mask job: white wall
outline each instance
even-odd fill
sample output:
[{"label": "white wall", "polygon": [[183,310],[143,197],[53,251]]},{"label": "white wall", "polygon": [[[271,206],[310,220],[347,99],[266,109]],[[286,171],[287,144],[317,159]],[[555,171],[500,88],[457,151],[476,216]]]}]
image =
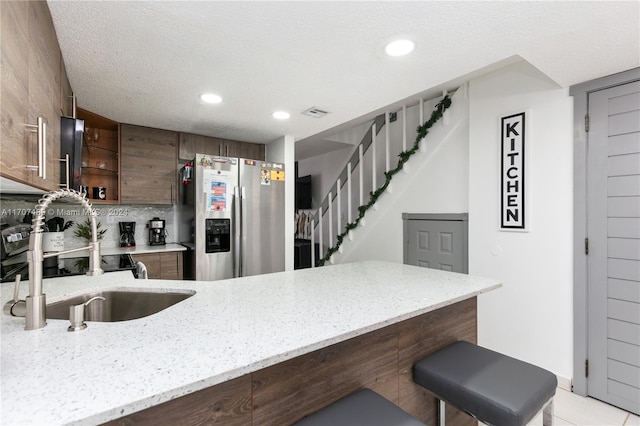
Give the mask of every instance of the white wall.
[{"label": "white wall", "polygon": [[[391,191],[387,190],[378,200],[378,210],[370,209],[365,215],[365,225],[352,231],[353,240],[343,242],[343,254],[335,253],[333,259],[336,264],[364,260],[380,260],[403,263],[403,228],[402,213],[460,213],[468,210],[468,109],[467,91],[463,88],[454,95],[452,106],[447,112],[448,116],[446,120],[440,120],[431,130],[423,142],[424,149],[415,154],[400,173],[396,174],[391,182]],[[432,109],[425,109],[425,119],[429,119]],[[409,141],[409,147],[415,141],[412,137]],[[378,187],[385,182],[379,180]],[[365,203],[370,201],[367,195]],[[449,122],[446,126],[443,121]]]},{"label": "white wall", "polygon": [[284,163],[285,167],[285,246],[285,270],[294,270],[294,231],[295,197],[295,158],[294,143],[295,141],[293,136],[286,135],[267,144],[266,149],[266,161]]},{"label": "white wall", "polygon": [[[501,279],[504,287],[479,297],[478,320],[480,344],[548,369],[565,379],[572,376],[572,199],[573,190],[572,169],[572,142],[573,102],[566,89],[561,88],[529,64],[523,61],[472,80],[469,87],[470,107],[469,140],[469,274]],[[526,111],[529,124],[528,146],[529,218],[531,227],[529,232],[499,232],[499,162],[500,116]]]},{"label": "white wall", "polygon": [[314,210],[318,208],[331,187],[335,182],[340,173],[356,147],[352,146],[347,147],[321,155],[298,161],[298,176],[312,175],[312,205]]}]

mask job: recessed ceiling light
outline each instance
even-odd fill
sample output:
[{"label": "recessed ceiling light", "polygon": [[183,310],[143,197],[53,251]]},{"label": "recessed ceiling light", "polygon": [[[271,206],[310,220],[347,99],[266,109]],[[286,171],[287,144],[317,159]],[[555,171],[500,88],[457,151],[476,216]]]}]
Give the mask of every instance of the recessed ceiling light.
[{"label": "recessed ceiling light", "polygon": [[282,111],[275,111],[277,112],[273,112],[272,116],[277,119],[284,120],[290,118],[290,114],[288,112]]},{"label": "recessed ceiling light", "polygon": [[385,48],[386,53],[391,56],[403,56],[409,53],[413,50],[415,46],[413,42],[409,40],[398,40],[388,44]]},{"label": "recessed ceiling light", "polygon": [[218,95],[211,93],[205,93],[200,96],[201,100],[207,103],[211,103],[213,104],[222,102],[222,98]]}]

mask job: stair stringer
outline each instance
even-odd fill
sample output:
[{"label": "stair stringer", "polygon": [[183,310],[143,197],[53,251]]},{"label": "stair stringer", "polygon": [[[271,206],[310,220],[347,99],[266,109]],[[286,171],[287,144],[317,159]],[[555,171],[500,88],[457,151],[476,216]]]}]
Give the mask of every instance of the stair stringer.
[{"label": "stair stringer", "polygon": [[[401,171],[394,176],[388,188],[378,199],[374,207],[369,209],[358,227],[352,230],[344,239],[340,248],[325,265],[366,260],[377,260],[403,263],[403,226],[402,213],[459,213],[468,211],[468,202],[469,108],[466,87],[463,87],[452,96],[452,104],[441,120],[432,127],[428,135],[421,142],[421,149],[409,159]],[[397,164],[397,159],[392,165]]]}]

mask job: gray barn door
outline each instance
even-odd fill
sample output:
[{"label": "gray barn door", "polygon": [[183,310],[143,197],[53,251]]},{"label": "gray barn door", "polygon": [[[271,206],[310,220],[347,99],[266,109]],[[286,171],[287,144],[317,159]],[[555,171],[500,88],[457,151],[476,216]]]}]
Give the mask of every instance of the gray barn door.
[{"label": "gray barn door", "polygon": [[589,373],[587,380],[587,394],[640,415],[640,81],[589,93],[589,122],[587,165],[587,212],[589,248],[587,265],[588,319],[588,351]]},{"label": "gray barn door", "polygon": [[403,263],[411,265],[462,273],[468,273],[468,223],[466,214],[405,214],[403,215],[404,225],[404,244]]}]

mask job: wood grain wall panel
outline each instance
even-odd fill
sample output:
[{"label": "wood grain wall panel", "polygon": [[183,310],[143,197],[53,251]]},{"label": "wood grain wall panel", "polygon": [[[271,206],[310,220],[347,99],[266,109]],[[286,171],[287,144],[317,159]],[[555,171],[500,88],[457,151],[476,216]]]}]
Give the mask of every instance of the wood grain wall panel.
[{"label": "wood grain wall panel", "polygon": [[[417,418],[428,424],[437,424],[437,400],[422,388],[413,382],[413,363],[433,352],[459,340],[464,340],[477,343],[477,325],[476,321],[477,309],[476,297],[464,301],[403,322],[399,324],[399,381],[400,387],[399,406]],[[475,420],[450,406],[446,406],[448,423],[458,425],[472,425],[476,424]]]},{"label": "wood grain wall panel", "polygon": [[302,418],[359,389],[367,387],[395,402],[398,394],[397,369],[397,326],[393,325],[284,362],[257,372],[253,374],[253,397],[254,425],[275,426],[287,425]]},{"label": "wood grain wall panel", "polygon": [[[218,419],[225,419],[229,425],[282,426],[290,424],[361,388],[370,388],[429,425],[437,424],[436,399],[412,380],[412,366],[418,360],[432,352],[458,340],[477,341],[476,311],[476,297],[437,310],[280,363],[228,382],[233,392],[221,384],[177,399],[109,423],[109,426],[139,424],[178,424],[182,425],[217,424]],[[448,405],[447,410],[447,424],[467,426],[477,424],[474,419]]]},{"label": "wood grain wall panel", "polygon": [[246,375],[220,384],[188,395],[188,396],[172,400],[151,408],[105,423],[106,426],[126,426],[135,425],[139,426],[176,425],[207,425],[246,426],[251,424],[251,377]]}]

